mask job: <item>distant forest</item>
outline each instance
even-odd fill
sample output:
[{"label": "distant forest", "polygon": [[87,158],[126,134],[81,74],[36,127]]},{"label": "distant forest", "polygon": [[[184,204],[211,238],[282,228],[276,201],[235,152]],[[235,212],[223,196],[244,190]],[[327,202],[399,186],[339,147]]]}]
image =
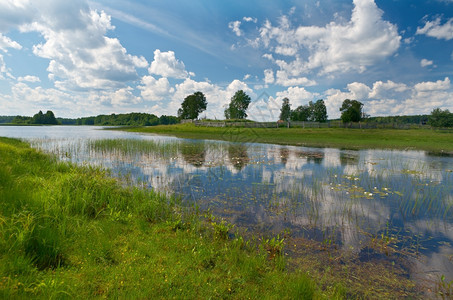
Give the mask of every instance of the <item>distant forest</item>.
[{"label": "distant forest", "polygon": [[[106,115],[101,115],[74,119],[70,118],[55,118],[49,110],[46,114],[38,113],[32,117],[16,116],[0,116],[0,124],[50,124],[73,125],[88,125],[111,126],[143,126],[166,125],[179,123],[179,117],[171,116],[162,115],[160,118],[153,114],[141,113],[116,114]],[[450,127],[453,123],[451,122],[436,124],[434,117],[437,114],[431,115],[393,116],[379,117],[367,117],[361,122],[383,124],[420,124],[422,125],[429,124],[435,127]],[[444,113],[450,121],[452,114],[447,111],[435,111],[441,116],[436,118],[440,120]]]},{"label": "distant forest", "polygon": [[375,117],[368,117],[363,120],[365,122],[381,124],[417,124],[424,125],[429,123],[429,121],[430,115],[414,115],[410,116],[397,116]]},{"label": "distant forest", "polygon": [[174,116],[170,116],[162,115],[160,118],[153,114],[143,113],[130,113],[126,114],[122,114],[100,115],[96,116],[79,118],[75,119],[61,118],[56,119],[61,122],[62,125],[88,125],[111,126],[145,126],[166,125],[179,123],[179,119]]},{"label": "distant forest", "polygon": [[106,115],[101,115],[74,119],[70,118],[55,118],[52,111],[48,111],[45,115],[41,111],[32,117],[20,116],[0,116],[0,124],[10,124],[27,125],[38,124],[85,125],[114,126],[143,126],[166,125],[179,123],[179,119],[174,116],[170,116],[162,115],[160,118],[153,114],[141,113],[116,114]]}]

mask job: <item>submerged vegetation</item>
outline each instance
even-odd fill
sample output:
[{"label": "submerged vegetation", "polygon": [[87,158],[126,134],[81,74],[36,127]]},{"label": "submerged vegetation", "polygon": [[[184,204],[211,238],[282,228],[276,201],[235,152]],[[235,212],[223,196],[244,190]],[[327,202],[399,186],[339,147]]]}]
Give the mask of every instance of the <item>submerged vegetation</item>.
[{"label": "submerged vegetation", "polygon": [[234,141],[267,143],[313,147],[329,147],[355,149],[375,148],[381,149],[425,150],[435,152],[453,152],[453,140],[449,131],[436,131],[423,129],[403,130],[381,129],[354,130],[342,128],[312,128],[308,129],[300,128],[230,128],[198,127],[192,124],[179,124],[181,125],[146,127],[123,129],[129,131],[170,135],[183,138],[207,139],[231,141],[234,136]]}]

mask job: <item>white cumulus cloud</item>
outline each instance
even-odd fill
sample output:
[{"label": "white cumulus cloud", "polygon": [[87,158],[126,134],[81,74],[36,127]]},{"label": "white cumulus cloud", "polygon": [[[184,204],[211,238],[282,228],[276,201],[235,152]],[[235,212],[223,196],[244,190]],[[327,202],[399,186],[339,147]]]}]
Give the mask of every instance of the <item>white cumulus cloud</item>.
[{"label": "white cumulus cloud", "polygon": [[18,43],[17,42],[10,39],[9,37],[2,35],[2,33],[0,33],[0,50],[5,52],[9,51],[6,49],[10,48],[17,49],[22,49],[22,46]]},{"label": "white cumulus cloud", "polygon": [[30,75],[25,75],[27,76],[19,77],[18,80],[20,82],[39,82],[41,81],[39,77]]},{"label": "white cumulus cloud", "polygon": [[275,79],[274,77],[274,73],[272,69],[268,69],[264,70],[264,81],[266,84],[270,84],[274,83]]},{"label": "white cumulus cloud", "polygon": [[163,77],[157,80],[152,76],[144,76],[141,81],[142,85],[137,86],[141,91],[141,95],[145,100],[154,101],[163,100],[167,97],[174,92],[174,88],[170,87],[170,84],[167,78]]},{"label": "white cumulus cloud", "polygon": [[242,34],[242,32],[240,28],[241,22],[242,21],[233,21],[228,24],[228,26],[236,35],[237,36],[241,36]]},{"label": "white cumulus cloud", "polygon": [[[138,79],[136,68],[146,68],[148,64],[146,59],[129,54],[117,39],[108,37],[107,32],[114,29],[111,23],[110,16],[103,11],[99,12],[91,9],[86,1],[80,0],[68,1],[46,0],[26,1],[28,0],[14,1],[7,0],[0,3],[0,29],[6,30],[10,28],[16,28],[23,32],[37,32],[43,37],[44,42],[33,46],[33,53],[38,56],[49,60],[48,70],[50,79],[55,81],[55,87],[66,90],[84,90],[93,89],[102,90],[116,88],[124,88],[127,82]],[[5,44],[20,50],[20,45],[1,35],[0,47],[4,48]],[[8,12],[12,16],[5,16]]]},{"label": "white cumulus cloud", "polygon": [[449,40],[453,39],[453,18],[450,18],[445,24],[441,25],[441,21],[440,17],[438,18],[437,18],[433,21],[426,21],[424,27],[418,27],[416,33],[421,35],[422,34],[439,39],[442,39]]},{"label": "white cumulus cloud", "polygon": [[150,66],[148,70],[150,74],[161,75],[159,76],[180,79],[184,79],[193,74],[193,73],[189,74],[185,69],[185,66],[183,62],[175,58],[175,53],[172,51],[162,52],[158,49],[154,51],[154,59]]},{"label": "white cumulus cloud", "polygon": [[373,116],[403,115],[428,114],[437,107],[452,109],[453,105],[451,101],[453,94],[451,87],[450,79],[447,77],[442,80],[421,82],[411,86],[401,83],[397,83],[390,81],[385,82],[379,81],[375,82],[371,88],[362,83],[354,82],[347,85],[346,91],[335,89],[328,90],[323,94],[326,98],[326,104],[330,118],[335,118],[340,116],[339,108],[345,99],[353,99],[361,101],[364,105],[364,111]]},{"label": "white cumulus cloud", "polygon": [[401,39],[396,26],[382,18],[383,12],[377,6],[373,0],[354,0],[354,7],[350,21],[344,23],[333,21],[323,27],[315,26],[305,26],[293,27],[288,16],[283,16],[277,26],[273,26],[270,21],[266,21],[259,31],[260,35],[259,41],[266,49],[280,55],[295,57],[293,61],[283,63],[275,60],[281,71],[286,73],[286,78],[297,77],[304,73],[316,70],[321,74],[331,74],[337,72],[341,73],[352,71],[362,72],[371,66],[393,55],[399,48]]},{"label": "white cumulus cloud", "polygon": [[446,90],[450,89],[451,85],[450,84],[450,79],[447,77],[445,77],[444,80],[439,80],[435,82],[423,82],[419,83],[414,86],[415,90],[419,92],[428,91],[433,91]]},{"label": "white cumulus cloud", "polygon": [[420,66],[423,67],[425,67],[433,65],[433,61],[432,60],[422,59],[420,62]]},{"label": "white cumulus cloud", "polygon": [[247,17],[243,17],[243,20],[246,22],[250,22],[257,23],[258,19],[257,21],[257,18]]},{"label": "white cumulus cloud", "polygon": [[286,98],[290,99],[290,103],[292,107],[292,109],[294,109],[301,105],[306,105],[310,101],[316,101],[315,97],[319,96],[318,94],[307,91],[305,88],[301,87],[289,87],[288,89],[283,91],[279,92],[276,93],[276,100],[280,102],[281,104],[282,98]]}]

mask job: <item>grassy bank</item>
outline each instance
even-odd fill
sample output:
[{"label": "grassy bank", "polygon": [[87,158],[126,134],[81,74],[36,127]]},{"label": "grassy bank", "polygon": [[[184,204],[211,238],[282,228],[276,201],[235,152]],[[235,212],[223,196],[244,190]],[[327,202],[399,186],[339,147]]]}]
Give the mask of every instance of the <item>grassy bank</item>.
[{"label": "grassy bank", "polygon": [[202,139],[208,139],[245,142],[254,142],[317,147],[329,147],[355,149],[377,148],[380,149],[399,149],[422,150],[437,152],[453,152],[453,133],[449,131],[439,131],[420,129],[405,130],[385,129],[368,129],[364,130],[356,129],[332,128],[316,128],[312,129],[294,128],[231,128],[197,127],[191,124],[165,126],[143,127],[124,129],[130,131],[169,135],[185,138]]},{"label": "grassy bank", "polygon": [[87,167],[78,167],[57,161],[52,157],[43,154],[16,140],[0,138],[0,298],[89,298],[98,297],[121,298],[190,298],[194,299],[219,298],[260,299],[264,296],[277,299],[291,298],[296,299],[322,298],[324,294],[332,296],[339,292],[333,288],[322,291],[303,271],[287,272],[284,259],[280,254],[271,259],[266,247],[253,247],[240,238],[230,238],[228,233],[231,227],[212,218],[205,222],[194,212],[185,216],[175,201],[143,190],[123,187],[100,170]]}]

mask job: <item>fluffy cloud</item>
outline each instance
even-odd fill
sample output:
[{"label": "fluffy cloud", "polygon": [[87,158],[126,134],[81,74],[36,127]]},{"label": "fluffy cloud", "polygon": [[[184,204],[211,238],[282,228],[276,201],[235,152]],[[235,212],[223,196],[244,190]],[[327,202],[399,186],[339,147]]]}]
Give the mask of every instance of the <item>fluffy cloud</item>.
[{"label": "fluffy cloud", "polygon": [[176,59],[174,51],[162,52],[158,49],[154,51],[154,59],[150,66],[148,70],[150,74],[160,75],[160,76],[173,78],[180,79],[184,79],[191,75],[195,75],[192,73],[189,74],[185,69],[185,66],[183,62],[177,59]]},{"label": "fluffy cloud", "polygon": [[284,78],[300,77],[301,74],[315,70],[319,70],[320,74],[331,74],[335,72],[345,72],[354,71],[363,72],[368,67],[394,54],[399,47],[401,38],[398,33],[396,25],[382,19],[383,13],[372,0],[354,0],[354,7],[350,21],[345,23],[331,22],[324,27],[312,26],[301,26],[294,28],[286,15],[281,18],[278,26],[273,26],[268,20],[260,29],[259,42],[267,49],[277,54],[296,58],[288,63],[283,61],[273,60],[279,66]]},{"label": "fluffy cloud", "polygon": [[432,60],[422,59],[420,62],[420,66],[423,67],[425,67],[433,65],[433,61]]},{"label": "fluffy cloud", "polygon": [[443,90],[447,90],[451,88],[450,81],[448,77],[447,77],[443,80],[439,80],[435,82],[424,82],[416,84],[414,87],[417,92],[437,91]]},{"label": "fluffy cloud", "polygon": [[166,98],[170,94],[174,93],[174,88],[171,88],[168,79],[166,78],[155,79],[153,76],[144,76],[141,81],[142,85],[138,86],[141,91],[141,95],[145,100],[154,101],[162,100]]},{"label": "fluffy cloud", "polygon": [[441,18],[437,18],[433,21],[426,21],[426,22],[423,28],[418,27],[416,33],[421,35],[422,34],[439,39],[442,39],[449,40],[453,39],[453,18],[450,18],[445,24],[441,25]]},{"label": "fluffy cloud", "polygon": [[307,86],[311,86],[316,85],[316,81],[308,79],[307,77],[298,77],[288,78],[288,72],[283,71],[279,69],[276,73],[276,83],[283,86],[301,86],[299,85]]},{"label": "fluffy cloud", "polygon": [[264,81],[266,84],[270,84],[274,83],[275,79],[274,78],[274,73],[272,69],[268,69],[264,70]]},{"label": "fluffy cloud", "polygon": [[[37,15],[37,10],[31,4],[32,0],[2,0],[0,3],[0,32],[5,32],[12,28],[19,26],[25,23],[33,20]],[[33,2],[38,2],[37,0]]]},{"label": "fluffy cloud", "polygon": [[88,116],[100,114],[130,112],[132,107],[137,104],[142,102],[141,98],[134,96],[132,88],[128,87],[110,91],[97,91],[81,92],[76,94],[66,92],[53,88],[31,87],[25,82],[21,82],[14,84],[11,88],[11,95],[6,95],[0,94],[0,101],[2,110],[5,114],[14,115],[20,112],[21,115],[32,115],[39,111],[51,110],[59,117],[67,117]]},{"label": "fluffy cloud", "polygon": [[[130,55],[117,39],[106,37],[107,31],[114,29],[109,16],[105,13],[91,10],[86,2],[81,0],[69,1],[60,1],[56,0],[46,1],[8,1],[0,3],[0,20],[6,12],[11,13],[15,18],[8,17],[0,24],[0,28],[18,27],[22,32],[39,32],[45,41],[33,47],[33,53],[37,56],[50,60],[48,68],[49,78],[55,81],[55,87],[66,90],[84,90],[93,89],[102,90],[116,88],[122,88],[126,86],[126,82],[138,79],[136,68],[144,68],[149,65],[144,58]],[[3,36],[0,36],[0,48],[7,46],[19,49],[20,45]]]},{"label": "fluffy cloud", "polygon": [[237,36],[241,36],[242,34],[241,30],[240,29],[241,21],[233,21],[228,24],[228,26],[236,35]]},{"label": "fluffy cloud", "polygon": [[15,41],[11,40],[9,37],[5,36],[0,33],[0,50],[6,52],[8,48],[21,49],[22,47],[20,44]]},{"label": "fluffy cloud", "polygon": [[141,98],[137,97],[132,93],[133,89],[130,87],[125,87],[127,88],[122,88],[112,92],[108,91],[104,91],[97,95],[98,99],[97,101],[101,104],[106,106],[121,107],[121,106],[126,107],[130,106],[134,104],[137,104],[141,102]]},{"label": "fluffy cloud", "polygon": [[250,22],[257,23],[258,19],[257,21],[257,18],[247,17],[243,17],[243,20],[246,22]]},{"label": "fluffy cloud", "polygon": [[276,93],[276,100],[280,102],[281,102],[283,98],[287,98],[289,99],[293,109],[301,105],[306,105],[309,101],[313,101],[319,95],[317,94],[312,93],[306,90],[302,87],[289,87],[287,90],[279,92]]},{"label": "fluffy cloud", "polygon": [[5,78],[4,75],[5,75],[9,78],[14,79],[14,76],[10,74],[10,70],[7,67],[4,61],[3,57],[4,56],[0,54],[0,79],[4,79]]},{"label": "fluffy cloud", "polygon": [[[387,82],[378,81],[374,83],[372,88],[369,93],[368,98],[377,99],[403,99],[409,95],[408,92],[411,89],[407,85],[400,83],[396,83],[392,81],[388,80]],[[367,95],[364,95],[364,99],[365,97]]]},{"label": "fluffy cloud", "polygon": [[40,77],[29,75],[25,75],[27,76],[19,77],[18,80],[20,82],[39,82],[42,81],[38,78]]},{"label": "fluffy cloud", "polygon": [[424,114],[428,113],[437,107],[452,109],[451,101],[453,94],[449,78],[447,76],[444,80],[440,80],[433,82],[430,81],[418,83],[411,87],[401,83],[397,83],[390,81],[384,82],[380,81],[374,82],[372,89],[362,83],[355,82],[347,85],[347,91],[342,91],[335,89],[331,89],[325,92],[326,100],[326,104],[330,118],[340,117],[339,108],[344,99],[355,99],[364,103],[364,110],[372,116],[401,115]]},{"label": "fluffy cloud", "polygon": [[67,107],[71,107],[75,104],[71,100],[72,98],[69,94],[55,89],[46,89],[41,87],[31,88],[26,84],[22,82],[12,85],[11,103],[18,106],[26,112],[32,113],[36,113],[36,110],[43,110],[43,108],[50,109],[57,108],[61,108],[67,105]]}]

